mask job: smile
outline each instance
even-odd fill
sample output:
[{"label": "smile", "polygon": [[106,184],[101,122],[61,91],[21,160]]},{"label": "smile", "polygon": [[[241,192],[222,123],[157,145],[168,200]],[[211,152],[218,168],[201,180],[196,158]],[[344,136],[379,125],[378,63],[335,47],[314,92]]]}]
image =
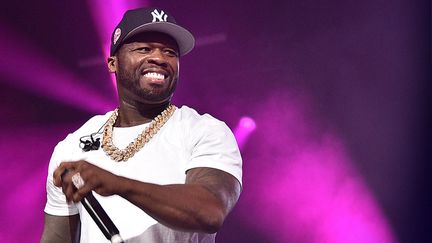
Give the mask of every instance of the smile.
[{"label": "smile", "polygon": [[164,80],[166,78],[165,75],[159,73],[153,72],[149,72],[143,75],[147,78],[155,79],[162,80]]}]

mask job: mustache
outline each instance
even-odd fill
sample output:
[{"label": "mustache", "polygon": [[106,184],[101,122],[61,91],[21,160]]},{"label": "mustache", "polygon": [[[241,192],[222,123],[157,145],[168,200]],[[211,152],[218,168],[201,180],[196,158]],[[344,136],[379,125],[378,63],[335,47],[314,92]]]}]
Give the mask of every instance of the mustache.
[{"label": "mustache", "polygon": [[159,69],[170,74],[172,74],[172,72],[166,64],[164,65],[157,64],[153,63],[149,63],[147,60],[143,60],[140,64],[138,69],[136,70],[140,73],[138,74],[142,74],[148,69]]}]

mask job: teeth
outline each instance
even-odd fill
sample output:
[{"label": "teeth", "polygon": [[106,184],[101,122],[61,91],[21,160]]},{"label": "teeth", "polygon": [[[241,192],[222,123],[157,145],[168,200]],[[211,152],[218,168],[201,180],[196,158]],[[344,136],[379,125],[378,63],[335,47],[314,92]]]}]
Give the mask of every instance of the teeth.
[{"label": "teeth", "polygon": [[150,73],[146,73],[144,76],[149,78],[160,79],[164,79],[164,75],[154,72],[148,72]]}]

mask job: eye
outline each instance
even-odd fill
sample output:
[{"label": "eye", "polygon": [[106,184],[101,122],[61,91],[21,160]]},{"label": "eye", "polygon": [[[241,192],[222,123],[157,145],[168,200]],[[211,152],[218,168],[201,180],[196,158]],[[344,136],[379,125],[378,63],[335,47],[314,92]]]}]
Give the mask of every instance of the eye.
[{"label": "eye", "polygon": [[151,50],[151,48],[149,47],[139,47],[134,50],[136,51],[146,53],[150,52]]},{"label": "eye", "polygon": [[173,57],[178,57],[179,53],[172,49],[164,49],[164,51],[168,56]]}]

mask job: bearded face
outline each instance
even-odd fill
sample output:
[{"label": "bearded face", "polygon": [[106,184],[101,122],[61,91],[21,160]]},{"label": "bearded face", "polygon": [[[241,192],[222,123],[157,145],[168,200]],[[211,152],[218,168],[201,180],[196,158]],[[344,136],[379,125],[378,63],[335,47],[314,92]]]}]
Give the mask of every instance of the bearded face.
[{"label": "bearded face", "polygon": [[162,103],[170,100],[177,84],[179,67],[178,60],[178,48],[176,42],[169,36],[161,33],[151,32],[147,32],[144,34],[138,35],[133,37],[120,48],[116,55],[117,61],[116,74],[119,96],[124,99],[153,104]]}]

